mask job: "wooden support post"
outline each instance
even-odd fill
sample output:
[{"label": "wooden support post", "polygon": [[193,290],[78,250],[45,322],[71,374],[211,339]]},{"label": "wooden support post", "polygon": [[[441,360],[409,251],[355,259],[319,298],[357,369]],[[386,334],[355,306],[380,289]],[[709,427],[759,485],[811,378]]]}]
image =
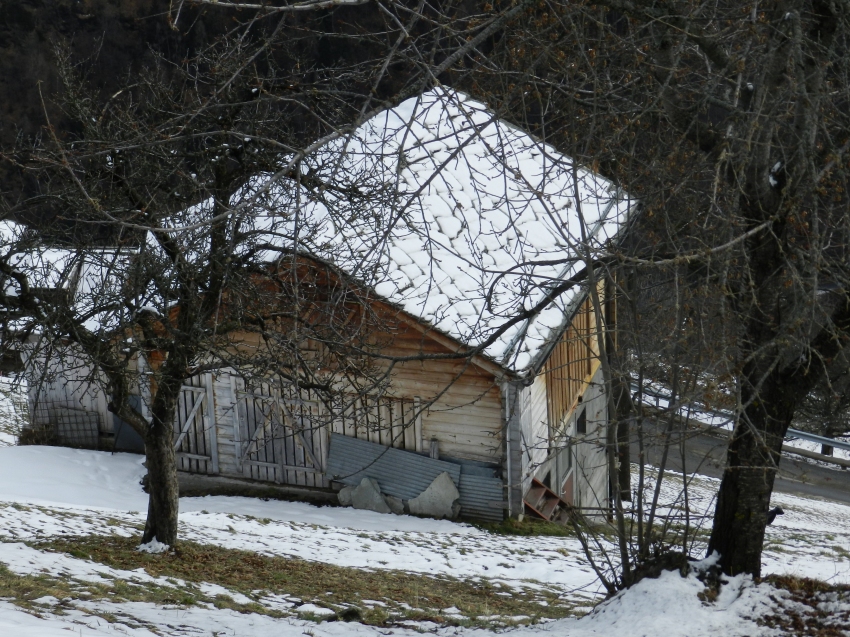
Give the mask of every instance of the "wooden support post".
[{"label": "wooden support post", "polygon": [[507,487],[508,515],[515,518],[523,513],[522,474],[522,459],[520,415],[518,398],[521,387],[518,383],[504,383],[503,388],[503,396],[507,466],[506,483]]},{"label": "wooden support post", "polygon": [[422,413],[421,398],[417,396],[414,399],[414,430],[416,449],[417,452],[422,452],[424,446],[423,442],[422,419]]}]

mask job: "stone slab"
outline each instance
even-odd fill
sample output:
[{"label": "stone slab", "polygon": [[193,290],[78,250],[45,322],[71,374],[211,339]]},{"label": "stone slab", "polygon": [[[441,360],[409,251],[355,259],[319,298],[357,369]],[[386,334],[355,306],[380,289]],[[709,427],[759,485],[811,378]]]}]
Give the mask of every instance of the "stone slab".
[{"label": "stone slab", "polygon": [[456,504],[460,496],[456,487],[449,474],[444,472],[437,476],[429,486],[418,496],[407,503],[410,513],[439,519],[446,518],[453,519],[458,513],[459,509]]},{"label": "stone slab", "polygon": [[371,478],[363,478],[358,486],[352,491],[351,504],[355,509],[374,511],[380,513],[391,513],[391,510],[381,493],[378,482]]}]

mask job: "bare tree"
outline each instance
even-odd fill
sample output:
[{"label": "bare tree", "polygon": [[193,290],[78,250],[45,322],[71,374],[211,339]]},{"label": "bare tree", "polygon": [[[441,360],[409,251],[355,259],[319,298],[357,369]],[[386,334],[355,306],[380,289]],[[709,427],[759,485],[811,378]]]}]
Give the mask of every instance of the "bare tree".
[{"label": "bare tree", "polygon": [[[226,336],[234,324],[255,330],[266,342],[264,357],[251,358],[252,373],[274,372],[282,379],[328,390],[317,369],[356,369],[360,378],[368,376],[368,364],[354,365],[352,351],[370,318],[352,322],[343,311],[361,291],[336,279],[333,296],[311,296],[291,279],[304,275],[302,262],[284,257],[300,253],[300,245],[316,232],[316,220],[298,216],[299,206],[312,198],[330,214],[353,223],[374,207],[382,191],[362,175],[357,182],[324,182],[302,167],[305,158],[358,123],[381,65],[314,70],[308,85],[294,43],[280,36],[280,23],[247,39],[241,30],[196,58],[174,66],[162,60],[109,99],[96,100],[70,55],[59,52],[65,87],[62,103],[80,127],[67,141],[48,125],[43,143],[17,155],[17,164],[32,175],[43,191],[29,203],[54,212],[54,222],[72,230],[51,235],[63,241],[63,250],[40,249],[35,243],[50,240],[49,230],[8,238],[2,268],[9,282],[3,299],[23,328],[40,333],[38,356],[64,357],[64,364],[85,366],[109,398],[109,409],[136,430],[145,440],[151,502],[143,541],[173,545],[177,538],[178,493],[172,426],[183,381],[200,370],[226,364],[246,367]],[[297,348],[306,337],[327,345],[323,354],[307,361]],[[48,288],[62,288],[69,276],[83,277],[81,292],[75,297],[47,292]],[[148,418],[135,410],[130,397],[143,385],[149,390]],[[289,214],[257,215],[271,201]],[[333,279],[333,268],[313,265],[310,272]],[[359,87],[367,87],[364,102],[353,98]],[[289,303],[278,311],[282,297]]]},{"label": "bare tree", "polygon": [[[423,15],[395,5],[374,34],[356,27],[350,41],[370,45],[377,55],[356,55],[329,68],[316,63],[314,33],[285,13],[260,10],[215,46],[177,65],[162,58],[120,91],[100,98],[85,82],[84,72],[67,52],[58,52],[64,91],[60,103],[78,127],[69,133],[46,126],[44,137],[31,148],[21,148],[10,158],[40,189],[38,195],[9,209],[18,214],[28,206],[64,229],[55,233],[44,227],[7,241],[2,269],[10,282],[2,301],[25,329],[39,332],[39,355],[78,367],[108,395],[110,410],[137,431],[145,441],[150,492],[148,519],[142,542],[176,542],[178,498],[173,442],[174,415],[184,380],[200,371],[228,366],[245,375],[325,393],[331,402],[342,378],[360,393],[382,387],[395,360],[375,355],[382,317],[368,310],[371,292],[354,280],[375,282],[388,269],[382,260],[388,235],[408,215],[379,149],[349,148],[356,126],[393,104],[379,99],[389,70],[401,60],[412,70],[394,100],[419,92],[517,13],[513,9],[455,31],[445,43],[441,32],[412,42],[410,34]],[[477,347],[446,356],[467,360],[552,302],[548,297],[487,333]],[[85,279],[79,296],[49,293],[73,276]],[[62,240],[65,250],[57,261],[37,243]],[[132,396],[149,392],[146,416],[134,409]],[[257,343],[251,351],[231,338],[237,328]],[[348,232],[354,241],[338,247],[322,239]],[[333,264],[356,259],[355,278]],[[45,279],[38,270],[45,263],[50,273]],[[304,343],[318,344],[318,349],[305,352]]]},{"label": "bare tree", "polygon": [[[846,265],[847,225],[847,62],[848,6],[840,2],[804,1],[700,4],[664,1],[637,3],[615,1],[598,3],[546,3],[527,8],[499,40],[479,50],[481,63],[473,75],[457,69],[457,80],[502,103],[506,112],[563,150],[610,175],[644,203],[642,226],[629,251],[609,254],[603,261],[626,265],[637,279],[634,292],[664,272],[677,291],[666,295],[665,313],[649,312],[642,317],[676,322],[666,331],[679,343],[679,357],[658,348],[669,382],[676,386],[675,367],[700,364],[730,384],[736,417],[708,549],[719,552],[724,572],[760,574],[765,522],[783,437],[799,406],[843,348],[850,328]],[[674,404],[683,388],[674,388]]]},{"label": "bare tree", "polygon": [[[643,407],[645,380],[660,380],[672,390],[660,435],[668,446],[688,428],[678,406],[697,397],[731,406],[736,417],[708,549],[719,551],[724,572],[759,574],[766,516],[784,434],[799,407],[842,351],[850,325],[846,267],[847,223],[847,6],[838,2],[787,0],[767,7],[729,3],[658,2],[520,3],[457,16],[440,9],[381,3],[382,29],[356,36],[378,46],[383,55],[334,68],[299,63],[299,42],[279,45],[284,22],[316,10],[357,10],[354,2],[273,4],[209,3],[208,10],[254,12],[248,31],[234,33],[221,48],[179,67],[162,64],[120,95],[101,101],[90,99],[77,80],[70,81],[68,104],[80,125],[80,137],[69,144],[53,131],[26,168],[43,170],[44,200],[137,252],[121,279],[140,282],[110,303],[126,317],[110,333],[129,331],[141,344],[117,349],[84,325],[90,318],[38,298],[21,279],[13,304],[88,351],[109,352],[103,365],[116,413],[146,428],[128,409],[123,371],[139,351],[164,351],[153,415],[164,442],[180,378],[212,356],[222,307],[234,312],[227,320],[255,326],[259,334],[281,334],[287,330],[266,330],[270,320],[294,321],[296,317],[247,316],[257,303],[226,297],[229,289],[251,290],[259,298],[263,251],[298,250],[300,238],[310,233],[310,219],[291,218],[275,228],[252,226],[246,211],[279,205],[280,198],[310,196],[330,209],[367,213],[369,196],[393,200],[393,189],[341,182],[304,161],[378,111],[443,80],[487,100],[495,109],[641,199],[644,212],[633,241],[624,245],[588,243],[587,228],[561,236],[580,256],[582,274],[538,276],[531,256],[498,273],[527,272],[521,285],[543,292],[538,305],[513,308],[514,313],[460,357],[481,353],[514,325],[536,317],[581,279],[600,280],[605,267],[623,298],[620,349],[599,343],[611,362],[605,373],[619,419],[607,437],[612,474],[624,464],[624,423],[631,423],[640,448],[650,416]],[[660,487],[636,501],[637,543],[629,547],[623,482],[614,484],[622,569],[650,560]],[[177,496],[153,463],[165,501],[153,497],[147,539],[174,540]],[[308,383],[327,382],[314,374],[304,378],[291,355],[274,354],[267,361]],[[406,75],[383,101],[376,99],[394,68]],[[292,355],[298,337],[274,338]],[[181,3],[175,3],[170,20],[179,24]],[[282,240],[264,246],[269,232]],[[20,276],[7,260],[7,275]],[[299,187],[279,189],[285,179]]]}]

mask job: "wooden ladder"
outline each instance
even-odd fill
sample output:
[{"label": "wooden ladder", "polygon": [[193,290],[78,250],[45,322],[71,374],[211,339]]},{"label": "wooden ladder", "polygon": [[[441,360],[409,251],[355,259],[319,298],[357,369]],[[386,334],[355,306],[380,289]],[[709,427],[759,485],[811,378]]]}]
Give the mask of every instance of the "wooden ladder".
[{"label": "wooden ladder", "polygon": [[531,486],[524,499],[525,512],[531,516],[550,521],[554,521],[558,518],[560,513],[571,506],[557,494],[537,479],[533,479]]}]

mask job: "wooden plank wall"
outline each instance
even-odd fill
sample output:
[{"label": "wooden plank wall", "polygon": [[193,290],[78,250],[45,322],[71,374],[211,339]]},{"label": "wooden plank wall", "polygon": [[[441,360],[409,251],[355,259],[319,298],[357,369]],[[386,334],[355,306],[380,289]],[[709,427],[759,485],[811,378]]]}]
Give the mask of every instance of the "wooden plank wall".
[{"label": "wooden plank wall", "polygon": [[[443,359],[407,362],[394,366],[389,393],[397,397],[418,397],[422,405],[422,436],[426,449],[432,439],[437,439],[440,455],[489,462],[500,462],[504,454],[501,390],[494,376],[465,359]],[[398,356],[444,354],[448,349],[434,341],[426,334],[401,325],[393,335],[391,344],[382,350],[386,353]]]},{"label": "wooden plank wall", "polygon": [[[212,459],[214,439],[210,431],[212,425],[206,392],[208,373],[186,379],[183,383],[184,387],[195,387],[198,391],[184,389],[179,395],[174,424],[175,433],[181,443],[175,448],[177,470],[205,474],[213,474]],[[192,410],[199,400],[201,404],[197,410]],[[187,421],[191,415],[191,422]],[[185,434],[181,434],[185,429]]]},{"label": "wooden plank wall", "polygon": [[[97,384],[89,383],[87,379],[91,374],[91,369],[82,358],[74,354],[73,350],[63,351],[47,361],[43,352],[32,354],[25,348],[25,371],[28,383],[28,397],[31,426],[51,426],[56,424],[62,413],[78,412],[90,422],[92,417],[97,418],[99,433],[110,437],[113,432],[113,416],[108,410],[106,397]],[[75,444],[73,440],[69,439],[64,441],[68,444]],[[69,430],[67,434],[73,438],[73,432]],[[86,428],[90,425],[80,425]]]},{"label": "wooden plank wall", "polygon": [[341,398],[341,404],[330,424],[331,432],[387,446],[410,451],[422,451],[422,425],[421,406],[418,399],[408,397],[347,395]]},{"label": "wooden plank wall", "polygon": [[[466,359],[442,359],[400,362],[391,369],[389,386],[379,395],[341,395],[341,405],[328,406],[308,392],[286,397],[266,383],[252,382],[250,387],[230,370],[221,370],[188,383],[212,388],[212,408],[204,406],[204,415],[215,415],[208,436],[190,449],[198,456],[215,437],[219,474],[310,487],[328,488],[322,469],[327,458],[328,434],[334,432],[405,450],[428,452],[434,439],[442,456],[496,463],[504,461],[504,429],[501,389],[489,363],[480,368]],[[449,350],[444,336],[433,337],[406,316],[386,315],[385,331],[375,335],[375,347],[382,353],[401,357],[443,355]],[[248,355],[259,347],[256,334],[235,332],[230,335],[233,346]],[[211,465],[197,458],[187,458],[181,467],[185,470],[208,473]],[[271,406],[283,400],[287,416],[269,411]],[[250,444],[255,433],[262,438],[261,444]],[[305,343],[307,349],[320,347],[314,343]],[[287,420],[298,423],[293,429]],[[262,425],[268,421],[268,432]]]},{"label": "wooden plank wall", "polygon": [[[437,441],[439,453],[445,456],[497,463],[503,460],[503,433],[501,391],[493,375],[463,360],[443,359],[404,362],[393,367],[391,381],[384,395],[342,395],[332,410],[307,392],[300,398],[314,412],[308,415],[313,442],[312,448],[322,465],[326,460],[328,431],[411,451],[428,452],[432,439]],[[268,409],[261,406],[263,398],[246,398],[245,382],[224,370],[213,376],[219,468],[222,474],[310,487],[328,487],[327,483],[307,456],[300,441],[279,440],[294,433],[276,422],[276,433],[263,436],[269,440],[243,458],[249,438]],[[381,352],[399,356],[442,354],[448,350],[428,336],[400,322],[382,345]],[[276,390],[261,383],[253,383],[251,390],[259,396],[272,396]]]},{"label": "wooden plank wall", "polygon": [[599,351],[596,330],[596,317],[589,296],[577,311],[571,324],[553,350],[545,366],[549,422],[553,435],[560,430],[575,408],[600,364],[598,356]]},{"label": "wooden plank wall", "polygon": [[604,517],[608,502],[608,472],[606,450],[606,425],[608,421],[607,395],[604,389],[604,381],[600,367],[596,372],[588,389],[583,396],[582,407],[585,413],[587,433],[577,438],[574,444],[575,470],[574,488],[575,504],[583,508],[586,515],[593,517]]},{"label": "wooden plank wall", "polygon": [[214,384],[217,437],[219,441],[219,466],[222,474],[300,486],[326,488],[330,485],[322,474],[327,461],[329,431],[397,448],[421,451],[421,412],[415,399],[386,396],[340,396],[339,403],[330,408],[305,389],[298,397],[292,392],[283,392],[265,383],[256,382],[246,389],[243,379],[220,372]]},{"label": "wooden plank wall", "polygon": [[215,383],[217,431],[220,442],[219,466],[222,473],[258,480],[307,487],[327,488],[329,484],[323,475],[327,454],[327,424],[329,419],[327,410],[306,391],[297,394],[294,390],[282,390],[267,383],[254,381],[247,386],[243,379],[230,376],[227,386],[222,382]]},{"label": "wooden plank wall", "polygon": [[241,476],[242,472],[241,464],[237,457],[238,425],[236,407],[236,378],[226,370],[214,373],[212,379],[216,433],[219,456],[219,470],[222,475]]}]

